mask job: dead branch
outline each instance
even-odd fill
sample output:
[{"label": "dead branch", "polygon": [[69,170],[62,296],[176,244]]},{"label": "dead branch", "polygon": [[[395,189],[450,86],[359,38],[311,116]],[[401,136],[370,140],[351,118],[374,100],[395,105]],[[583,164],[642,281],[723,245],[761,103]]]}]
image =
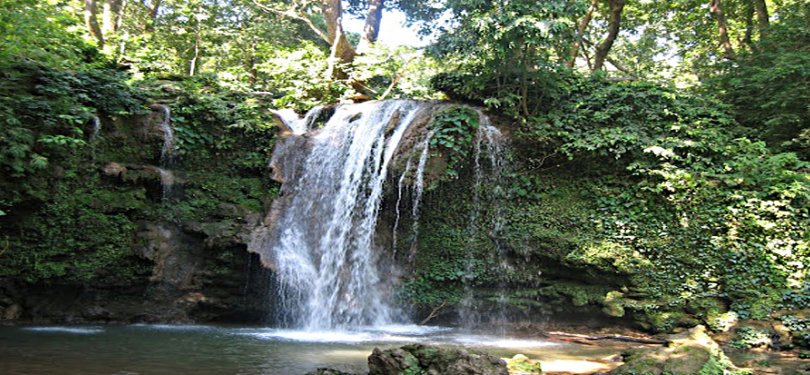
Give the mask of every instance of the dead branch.
[{"label": "dead branch", "polygon": [[546,332],[550,336],[557,336],[567,338],[577,339],[594,341],[601,340],[612,340],[647,344],[666,345],[670,342],[666,340],[650,339],[640,338],[628,336],[618,335],[590,336],[588,335],[576,334],[556,331],[554,332]]},{"label": "dead branch", "polygon": [[414,55],[406,61],[400,70],[395,78],[388,87],[385,91],[380,97],[379,100],[382,100],[386,98],[397,84],[404,76],[410,64],[418,56]]},{"label": "dead branch", "polygon": [[420,322],[420,325],[424,325],[429,321],[434,318],[438,316],[440,311],[445,307],[448,301],[447,297],[440,305],[432,310],[427,317]]}]

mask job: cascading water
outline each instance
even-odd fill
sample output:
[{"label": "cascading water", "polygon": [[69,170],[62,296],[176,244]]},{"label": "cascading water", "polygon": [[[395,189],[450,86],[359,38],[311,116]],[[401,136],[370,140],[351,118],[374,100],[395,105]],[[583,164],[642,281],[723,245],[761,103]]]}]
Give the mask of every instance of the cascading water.
[{"label": "cascading water", "polygon": [[397,191],[397,199],[395,207],[395,211],[396,215],[392,233],[392,239],[393,257],[396,258],[397,254],[397,244],[399,224],[401,219],[401,212],[400,207],[402,202],[403,192],[405,185],[405,180],[411,168],[412,158],[411,154],[406,161],[406,165],[403,171],[398,180]]},{"label": "cascading water", "polygon": [[271,110],[282,122],[294,134],[304,134],[312,129],[312,126],[323,111],[323,106],[316,106],[307,112],[304,117],[300,117],[293,109]]},{"label": "cascading water", "polygon": [[383,189],[391,160],[403,135],[420,110],[418,103],[411,101],[384,101],[341,106],[322,129],[307,134],[310,149],[302,165],[303,173],[294,181],[292,201],[280,219],[280,233],[272,248],[272,256],[277,277],[281,285],[281,306],[287,324],[313,330],[391,323],[398,314],[386,301],[377,267],[374,238]]},{"label": "cascading water", "polygon": [[412,227],[411,229],[413,238],[411,242],[411,246],[408,259],[412,262],[414,260],[416,253],[416,244],[418,239],[420,208],[421,201],[424,189],[424,173],[429,154],[429,150],[430,142],[434,134],[434,130],[429,130],[421,145],[421,149],[414,180],[414,195],[412,205]]},{"label": "cascading water", "polygon": [[[494,208],[497,212],[496,191],[495,186],[499,180],[503,169],[504,139],[500,131],[495,127],[491,125],[489,118],[478,110],[479,120],[479,126],[474,143],[474,161],[473,202],[467,229],[469,238],[473,237],[478,230],[497,231],[499,223],[496,212],[491,223],[479,223],[479,218],[484,208]],[[459,309],[460,321],[465,329],[471,329],[481,323],[481,317],[476,308],[476,301],[472,284],[475,278],[474,269],[474,254],[468,252],[465,264],[465,274],[463,278],[464,296],[460,302]],[[489,158],[489,173],[485,174],[481,161],[482,152]],[[482,198],[488,198],[486,205],[482,203]],[[486,197],[482,196],[486,185]],[[486,224],[484,228],[479,227]]]},{"label": "cascading water", "polygon": [[164,202],[168,201],[171,196],[175,181],[174,173],[169,168],[173,161],[173,154],[175,146],[175,140],[171,123],[171,116],[170,107],[163,105],[153,105],[153,109],[161,110],[162,116],[162,120],[160,127],[163,134],[163,145],[161,149],[159,170],[161,189],[161,198]]},{"label": "cascading water", "polygon": [[156,105],[155,108],[160,109],[163,115],[163,120],[160,125],[160,128],[163,133],[164,142],[161,151],[160,160],[161,166],[165,166],[171,164],[175,143],[173,131],[171,124],[171,118],[170,107],[163,105]]},{"label": "cascading water", "polygon": [[97,139],[101,129],[101,124],[100,120],[98,116],[93,115],[92,117],[91,115],[92,127],[93,125],[91,134],[89,138],[89,142],[91,145],[95,143]]},{"label": "cascading water", "polygon": [[[428,127],[432,116],[444,107],[444,103],[392,100],[339,106],[323,127],[312,129],[313,120],[319,116],[320,108],[313,109],[303,118],[291,111],[275,111],[283,129],[270,162],[275,180],[282,183],[280,194],[264,221],[252,234],[249,251],[260,254],[263,265],[273,270],[275,290],[275,320],[282,326],[315,331],[385,325],[402,321],[399,311],[389,304],[399,271],[395,268],[398,230],[404,201],[408,202],[410,241],[409,260],[413,261],[418,237],[421,202],[427,181],[427,171],[431,154],[430,144],[435,131]],[[485,172],[499,173],[501,133],[479,112],[481,125],[475,141],[476,171],[476,201],[482,201],[481,185],[496,180],[498,176],[484,176]],[[378,218],[383,198],[383,185],[389,179],[396,184],[396,218],[392,217],[393,236],[376,238]],[[395,164],[400,174],[392,179],[387,178]],[[490,167],[482,167],[481,157],[490,157]],[[408,200],[403,199],[403,190],[411,191]],[[479,227],[473,219],[470,227]],[[381,228],[385,233],[392,228]]]}]

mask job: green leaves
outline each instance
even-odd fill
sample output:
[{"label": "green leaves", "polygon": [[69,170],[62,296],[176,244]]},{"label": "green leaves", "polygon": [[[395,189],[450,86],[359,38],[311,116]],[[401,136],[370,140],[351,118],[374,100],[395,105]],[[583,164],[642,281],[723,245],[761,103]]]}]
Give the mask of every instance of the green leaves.
[{"label": "green leaves", "polygon": [[448,106],[436,114],[432,120],[430,127],[434,133],[429,145],[434,151],[447,156],[448,160],[446,172],[446,176],[450,179],[454,179],[458,177],[458,171],[471,145],[479,125],[479,116],[477,112],[471,108],[466,106]]}]

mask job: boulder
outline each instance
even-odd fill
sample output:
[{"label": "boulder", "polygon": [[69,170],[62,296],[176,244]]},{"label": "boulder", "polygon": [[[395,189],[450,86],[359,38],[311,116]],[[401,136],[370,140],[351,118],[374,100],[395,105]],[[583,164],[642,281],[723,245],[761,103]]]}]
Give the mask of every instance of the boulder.
[{"label": "boulder", "polygon": [[318,368],[317,370],[309,372],[304,375],[355,375],[355,374],[343,372],[342,371],[326,368]]},{"label": "boulder", "polygon": [[414,344],[394,349],[382,350],[375,348],[368,360],[369,366],[369,375],[505,375],[509,374],[505,361],[497,357],[478,352],[455,348],[443,348]]}]

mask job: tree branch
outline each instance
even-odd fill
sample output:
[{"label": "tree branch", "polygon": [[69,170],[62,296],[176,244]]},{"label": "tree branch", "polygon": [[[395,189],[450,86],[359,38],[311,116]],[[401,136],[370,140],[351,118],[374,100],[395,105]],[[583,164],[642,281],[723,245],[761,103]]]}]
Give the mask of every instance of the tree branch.
[{"label": "tree branch", "polygon": [[429,321],[438,316],[440,311],[445,307],[449,299],[445,298],[443,302],[437,307],[432,310],[427,317],[420,322],[420,326],[425,324]]},{"label": "tree branch", "polygon": [[388,87],[384,93],[380,96],[379,100],[382,100],[386,98],[397,84],[404,76],[410,64],[418,55],[414,55],[406,61],[400,70],[397,74],[395,78]]},{"label": "tree branch", "polygon": [[333,41],[328,37],[326,33],[321,30],[307,17],[303,15],[298,14],[291,10],[283,11],[270,7],[264,5],[259,3],[258,1],[254,0],[253,3],[258,7],[263,10],[267,12],[272,13],[293,19],[298,20],[303,22],[324,41],[331,45]]}]

